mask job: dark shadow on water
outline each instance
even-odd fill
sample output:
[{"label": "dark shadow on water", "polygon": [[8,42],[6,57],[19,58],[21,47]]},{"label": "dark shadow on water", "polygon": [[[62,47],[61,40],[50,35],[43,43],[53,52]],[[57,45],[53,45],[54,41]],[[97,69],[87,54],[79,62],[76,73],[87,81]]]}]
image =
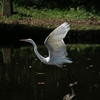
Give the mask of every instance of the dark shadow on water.
[{"label": "dark shadow on water", "polygon": [[[0,23],[0,46],[9,45],[7,44],[11,45],[12,44],[14,46],[18,46],[24,44],[24,43],[19,42],[19,39],[26,38],[31,38],[35,41],[37,45],[39,45],[43,44],[45,39],[53,29],[48,29],[41,27],[32,26],[32,27],[27,25],[26,27],[26,25],[15,23],[17,24],[8,24]],[[100,30],[70,30],[64,40],[66,44],[67,42],[68,44],[72,43],[84,43],[95,44],[99,44],[100,42]]]},{"label": "dark shadow on water", "polygon": [[4,82],[0,83],[0,99],[3,100],[9,99],[10,100],[35,100],[34,95],[34,90],[32,86],[33,85],[28,84],[27,82],[25,83],[18,83],[15,81],[16,82],[12,81],[14,82],[10,82],[8,85],[7,82],[2,83]]}]

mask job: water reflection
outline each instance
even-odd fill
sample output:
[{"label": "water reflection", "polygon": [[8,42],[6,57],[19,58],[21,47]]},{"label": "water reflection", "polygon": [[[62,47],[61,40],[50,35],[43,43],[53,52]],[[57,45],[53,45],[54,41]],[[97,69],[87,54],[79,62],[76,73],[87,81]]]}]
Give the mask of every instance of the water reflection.
[{"label": "water reflection", "polygon": [[[33,51],[33,47],[29,46],[25,47],[15,48],[1,48],[0,51],[0,99],[3,100],[9,99],[14,100],[57,100],[63,100],[64,95],[71,92],[70,87],[68,86],[70,82],[70,78],[69,78],[68,74],[59,68],[55,66],[51,66],[45,65],[38,60]],[[78,86],[79,90],[79,92],[78,96],[79,100],[95,100],[99,98],[100,88],[100,79],[99,81],[100,75],[100,68],[99,64],[100,54],[100,45],[68,45],[67,48],[69,56],[71,57],[74,62],[72,64],[68,64],[67,67],[70,68],[78,80],[79,82]],[[47,51],[45,47],[41,46],[38,47],[40,54],[43,55],[47,55]]]},{"label": "water reflection", "polygon": [[77,90],[77,84],[79,83],[75,82],[72,82],[74,83],[70,83],[69,86],[71,89],[71,93],[67,94],[63,97],[63,100],[76,100],[77,98],[78,90],[77,92],[78,88]]},{"label": "water reflection", "polygon": [[6,65],[7,64],[11,63],[11,48],[5,48],[7,47],[3,48],[2,49],[3,61]]}]

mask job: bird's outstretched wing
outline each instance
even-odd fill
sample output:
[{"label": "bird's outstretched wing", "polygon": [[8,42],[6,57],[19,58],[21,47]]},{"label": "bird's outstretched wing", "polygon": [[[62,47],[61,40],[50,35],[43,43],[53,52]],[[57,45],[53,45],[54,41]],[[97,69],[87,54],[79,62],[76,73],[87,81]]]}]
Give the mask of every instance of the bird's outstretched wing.
[{"label": "bird's outstretched wing", "polygon": [[59,26],[51,32],[49,36],[46,38],[44,43],[46,46],[49,52],[49,56],[50,58],[54,58],[57,57],[55,58],[60,57],[66,57],[68,55],[66,51],[66,46],[63,40],[67,33],[70,29],[70,25],[67,23],[65,22]]}]

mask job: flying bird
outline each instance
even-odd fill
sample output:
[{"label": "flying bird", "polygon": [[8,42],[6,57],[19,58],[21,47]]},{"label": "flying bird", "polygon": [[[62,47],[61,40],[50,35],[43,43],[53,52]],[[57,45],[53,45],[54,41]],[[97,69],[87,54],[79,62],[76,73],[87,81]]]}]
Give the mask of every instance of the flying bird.
[{"label": "flying bird", "polygon": [[34,51],[37,56],[40,60],[42,62],[45,64],[50,65],[55,65],[61,68],[62,68],[62,65],[66,63],[72,63],[72,62],[68,57],[67,58],[68,54],[66,50],[66,46],[63,40],[67,34],[70,29],[70,25],[67,23],[65,22],[59,26],[52,31],[47,37],[44,42],[44,43],[48,50],[48,55],[49,53],[48,57],[44,58],[46,57],[41,56],[37,49],[37,46],[35,42],[31,39],[21,39],[18,41],[23,41],[31,43],[34,47]]}]

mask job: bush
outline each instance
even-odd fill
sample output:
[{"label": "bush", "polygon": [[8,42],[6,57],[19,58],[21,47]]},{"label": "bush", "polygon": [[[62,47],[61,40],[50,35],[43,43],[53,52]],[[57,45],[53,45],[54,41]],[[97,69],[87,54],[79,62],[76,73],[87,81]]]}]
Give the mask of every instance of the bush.
[{"label": "bush", "polygon": [[94,8],[99,10],[100,9],[99,4],[100,6],[100,1],[97,2],[96,0],[86,1],[88,0],[13,0],[14,2],[15,3],[19,5],[20,6],[26,6],[26,7],[28,6],[32,7],[30,6],[34,6],[38,8],[39,8],[43,7],[41,8],[59,8],[63,9],[71,7],[77,8],[79,6],[83,6],[87,9],[92,10],[90,9]]},{"label": "bush", "polygon": [[[98,0],[98,2],[95,0],[88,1],[86,0],[13,0],[13,3],[19,5],[17,6],[31,7],[35,7],[39,9],[44,8],[48,8],[52,9],[56,8],[63,9],[68,9],[72,8],[77,9],[77,7],[83,7],[87,10],[92,11],[93,10],[97,10],[97,13],[100,9],[99,5],[100,7],[100,0]],[[3,0],[0,0],[0,5],[2,1]]]}]

